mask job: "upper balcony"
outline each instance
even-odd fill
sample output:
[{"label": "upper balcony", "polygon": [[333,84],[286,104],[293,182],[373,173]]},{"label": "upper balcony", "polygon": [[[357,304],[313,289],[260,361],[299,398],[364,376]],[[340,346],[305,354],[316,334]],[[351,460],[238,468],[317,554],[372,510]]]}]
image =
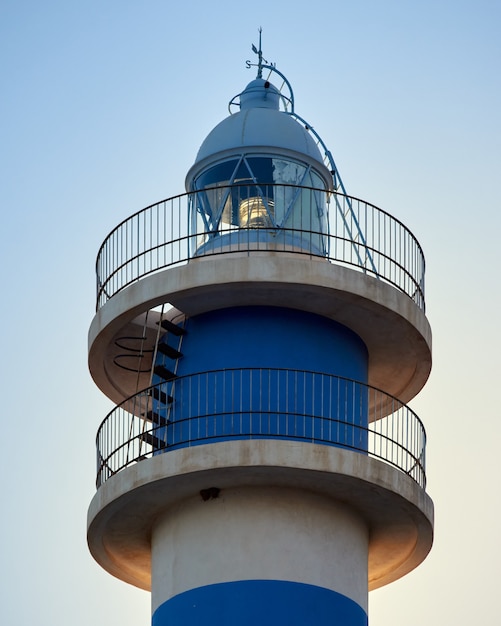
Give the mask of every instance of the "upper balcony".
[{"label": "upper balcony", "polygon": [[[421,247],[411,232],[398,220],[386,212],[360,199],[317,188],[283,184],[265,185],[234,184],[218,186],[176,196],[147,207],[126,219],[111,232],[101,246],[96,262],[97,284],[97,311],[116,294],[148,275],[204,257],[225,254],[251,255],[256,253],[293,254],[349,268],[387,283],[410,298],[421,311],[425,310],[424,287],[425,260]],[[220,212],[216,219],[215,214],[217,205]]]}]

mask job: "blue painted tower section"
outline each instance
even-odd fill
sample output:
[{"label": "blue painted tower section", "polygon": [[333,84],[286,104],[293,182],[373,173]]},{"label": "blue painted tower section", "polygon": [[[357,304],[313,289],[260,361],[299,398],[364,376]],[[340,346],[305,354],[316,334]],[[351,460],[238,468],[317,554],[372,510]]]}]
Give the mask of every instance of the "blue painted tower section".
[{"label": "blue painted tower section", "polygon": [[333,591],[320,587],[285,581],[250,580],[211,585],[180,594],[157,609],[153,616],[152,626],[165,626],[175,624],[186,626],[212,625],[216,626],[257,626],[276,626],[283,623],[289,626],[331,626],[336,623],[345,626],[367,626],[367,615],[361,607],[347,597]]},{"label": "blue painted tower section", "polygon": [[[366,389],[359,383],[367,383],[368,359],[367,349],[359,337],[347,328],[332,320],[307,312],[275,307],[255,306],[223,309],[190,318],[180,328],[184,334],[166,333],[159,346],[156,362],[154,382],[159,392],[154,408],[159,424],[156,434],[159,449],[180,447],[238,438],[282,437],[309,441],[316,440],[359,450],[366,447],[368,423]],[[165,372],[175,372],[175,379],[164,381]],[[182,343],[182,359],[178,356]]]}]

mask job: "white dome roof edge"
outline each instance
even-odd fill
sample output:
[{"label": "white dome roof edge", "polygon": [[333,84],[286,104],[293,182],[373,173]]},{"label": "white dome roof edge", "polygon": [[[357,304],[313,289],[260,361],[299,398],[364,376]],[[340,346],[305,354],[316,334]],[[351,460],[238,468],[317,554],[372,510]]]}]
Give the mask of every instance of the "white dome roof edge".
[{"label": "white dome roof edge", "polygon": [[325,183],[327,189],[333,190],[333,182],[331,173],[324,163],[307,154],[286,148],[280,148],[275,146],[265,145],[241,145],[231,148],[225,149],[196,161],[189,170],[186,176],[185,183],[185,187],[187,191],[191,191],[191,184],[198,176],[202,172],[210,166],[216,165],[227,160],[232,157],[239,157],[243,155],[250,157],[266,155],[266,156],[287,157],[311,166],[321,176]]}]

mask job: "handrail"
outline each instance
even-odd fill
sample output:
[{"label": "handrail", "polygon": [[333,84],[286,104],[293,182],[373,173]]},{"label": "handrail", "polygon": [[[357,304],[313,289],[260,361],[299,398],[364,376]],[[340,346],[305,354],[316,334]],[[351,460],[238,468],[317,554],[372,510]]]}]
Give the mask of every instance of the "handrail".
[{"label": "handrail", "polygon": [[[307,227],[311,206],[307,197],[302,207],[302,193],[295,208],[295,220],[280,228],[235,229],[234,225],[219,226],[217,231],[209,232],[202,220],[190,220],[190,208],[197,205],[208,191],[215,190],[221,192],[226,187],[220,187],[178,195],[142,209],[123,221],[110,233],[101,246],[96,261],[97,291],[96,310],[124,288],[150,274],[177,265],[184,264],[197,255],[203,244],[210,240],[222,243],[224,235],[229,240],[235,231],[254,235],[241,237],[230,245],[214,245],[204,248],[204,256],[211,255],[269,250],[301,254],[311,257],[321,257],[334,264],[343,265],[373,276],[392,285],[410,297],[421,310],[425,309],[424,290],[425,261],[421,247],[411,232],[398,220],[383,210],[356,197],[309,187],[280,184],[265,186],[270,189],[293,187],[311,194],[322,194],[327,204],[334,197],[337,210],[331,210],[328,215],[328,224],[325,229]],[[310,241],[310,246],[292,246],[290,241]],[[258,231],[271,233],[269,238],[261,236]],[[280,233],[279,237],[270,242],[275,233]]]},{"label": "handrail", "polygon": [[415,413],[400,400],[374,387],[346,378],[310,371],[263,368],[206,371],[177,378],[174,396],[168,382],[154,385],[125,400],[108,414],[99,427],[96,439],[97,453],[97,487],[129,465],[174,449],[231,439],[289,439],[340,447],[356,451],[381,460],[407,474],[424,489],[426,484],[425,465],[426,434],[423,424]]}]

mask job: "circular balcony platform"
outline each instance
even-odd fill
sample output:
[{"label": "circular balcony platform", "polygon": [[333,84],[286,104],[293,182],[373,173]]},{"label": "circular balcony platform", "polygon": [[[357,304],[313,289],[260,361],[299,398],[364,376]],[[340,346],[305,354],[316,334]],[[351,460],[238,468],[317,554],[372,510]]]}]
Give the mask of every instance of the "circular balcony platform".
[{"label": "circular balcony platform", "polygon": [[296,495],[303,490],[333,499],[356,511],[367,524],[369,535],[369,590],[383,586],[401,577],[419,565],[429,552],[433,539],[433,505],[431,500],[416,482],[392,466],[357,452],[309,443],[269,440],[229,441],[171,451],[140,462],[119,472],[99,488],[90,506],[88,516],[88,541],[91,552],[98,563],[111,574],[140,588],[149,589],[151,560],[150,536],[155,519],[181,500],[192,498],[203,502],[205,494],[215,489],[221,498],[225,489],[252,487],[256,488],[293,489]]},{"label": "circular balcony platform", "polygon": [[[425,314],[408,296],[391,285],[359,271],[338,265],[318,257],[308,258],[299,254],[268,251],[224,254],[193,259],[184,265],[173,267],[146,276],[117,293],[98,310],[89,331],[89,365],[91,373],[98,387],[117,404],[137,392],[137,374],[116,366],[117,341],[141,330],[142,316],[148,311],[167,302],[188,316],[233,306],[273,306],[293,308],[318,314],[337,321],[357,333],[366,344],[369,354],[369,385],[379,388],[407,403],[423,388],[431,369],[431,330]],[[149,384],[145,378],[143,388]]]}]

